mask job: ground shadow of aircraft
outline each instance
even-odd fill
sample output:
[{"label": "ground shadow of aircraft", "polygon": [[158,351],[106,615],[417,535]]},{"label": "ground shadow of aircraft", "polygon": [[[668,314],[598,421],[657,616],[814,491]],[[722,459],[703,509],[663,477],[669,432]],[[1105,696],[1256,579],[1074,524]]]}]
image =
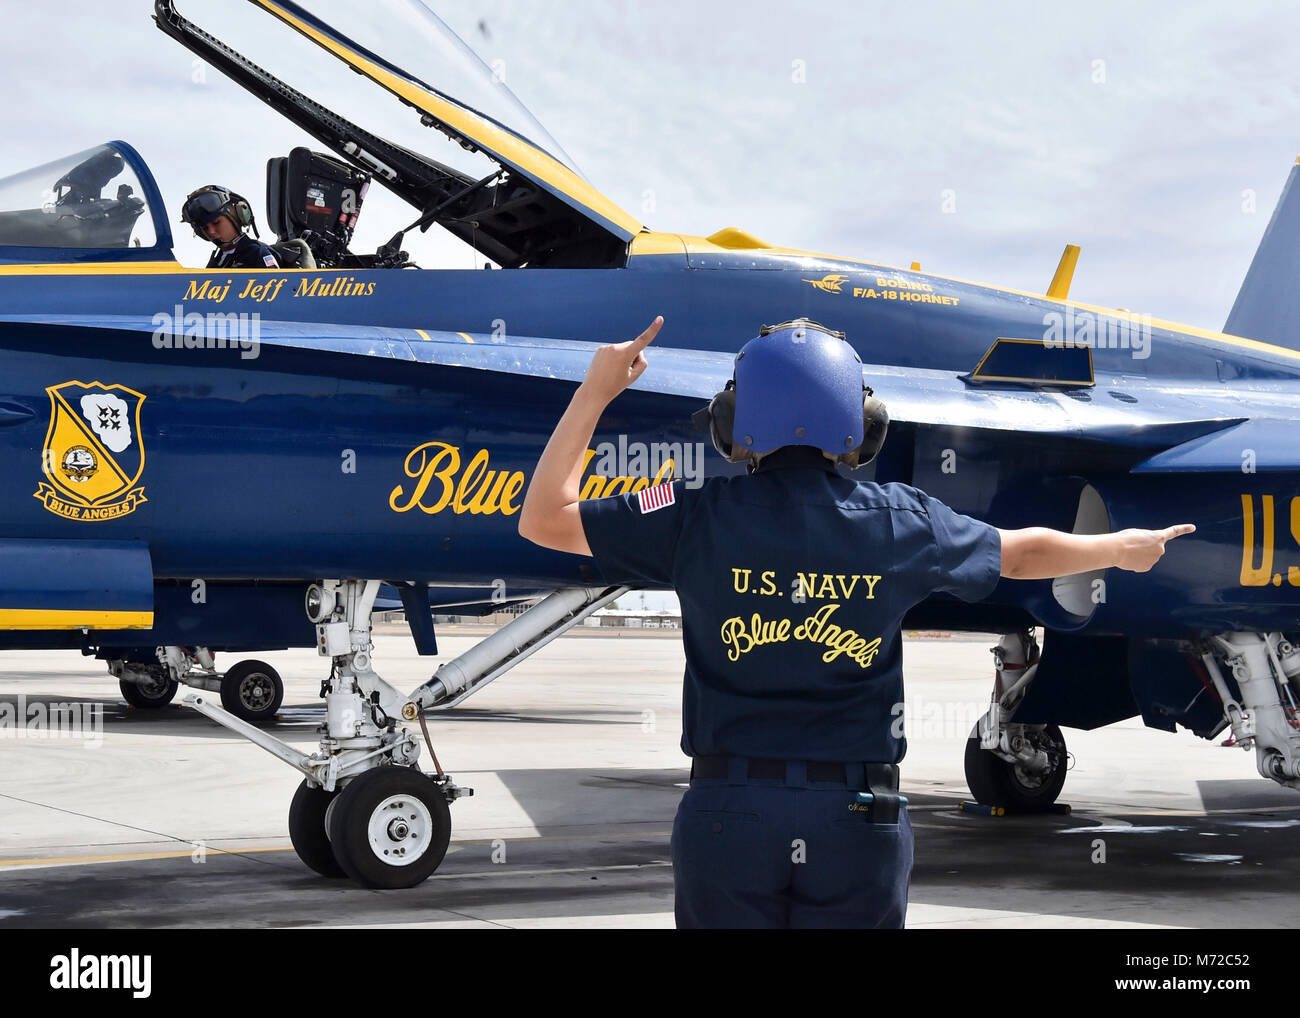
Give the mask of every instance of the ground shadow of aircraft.
[{"label": "ground shadow of aircraft", "polygon": [[[375,886],[411,886],[435,870],[450,836],[449,803],[463,793],[445,773],[421,774],[419,737],[402,725],[458,703],[628,588],[629,577],[600,575],[589,560],[541,550],[517,537],[515,520],[532,465],[598,343],[634,335],[657,313],[667,318],[650,370],[606,414],[582,479],[585,498],[736,470],[708,452],[689,417],[730,378],[732,355],[763,324],[805,315],[848,334],[893,422],[871,477],[914,484],[962,511],[1003,527],[1043,525],[1087,534],[1187,520],[1198,525],[1149,573],[1094,572],[1047,581],[1005,581],[977,605],[940,597],[916,606],[906,625],[999,633],[993,704],[967,741],[966,776],[977,799],[1023,810],[1045,809],[1059,796],[1068,760],[1059,726],[1089,729],[1140,714],[1150,727],[1214,737],[1227,727],[1256,752],[1261,775],[1294,788],[1300,778],[1296,588],[1300,586],[1300,505],[1295,448],[1300,367],[1290,235],[1300,204],[1289,185],[1222,334],[1069,300],[1075,250],[1068,248],[1046,294],[1020,292],[874,263],[778,248],[734,228],[701,237],[654,232],[602,195],[443,24],[417,4],[387,0],[360,16],[338,1],[253,0],[239,9],[384,98],[406,106],[425,143],[393,143],[243,56],[214,4],[203,29],[158,0],[157,26],[312,136],[328,153],[299,148],[268,164],[268,213],[286,269],[197,271],[176,264],[162,198],[141,155],[118,141],[0,180],[0,459],[7,480],[0,498],[0,647],[77,647],[108,661],[134,703],[167,703],[180,681],[201,688],[185,701],[298,768],[306,776],[289,812],[293,843],[308,866]],[[546,598],[407,694],[388,685],[371,666],[370,615],[386,581],[423,654],[436,649],[430,607]],[[279,678],[254,659],[218,673],[210,653],[315,645],[331,662],[321,749],[307,756],[252,724],[278,705]],[[385,186],[419,213],[409,229],[445,228],[501,269],[417,271],[402,250],[403,229],[373,254],[350,250],[357,217],[369,185]],[[478,176],[429,156],[440,133],[491,168]],[[428,58],[419,66],[380,55],[387,41]],[[810,582],[808,611],[835,596]],[[224,710],[201,694],[220,689]],[[399,10],[404,39],[390,38]]]}]

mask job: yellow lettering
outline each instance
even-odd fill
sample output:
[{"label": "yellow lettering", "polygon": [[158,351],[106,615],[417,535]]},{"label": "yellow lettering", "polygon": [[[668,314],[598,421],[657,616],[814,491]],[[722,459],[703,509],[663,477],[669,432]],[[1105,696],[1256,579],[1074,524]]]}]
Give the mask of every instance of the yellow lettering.
[{"label": "yellow lettering", "polygon": [[721,632],[723,644],[728,647],[728,660],[737,661],[741,655],[753,648],[753,641],[745,630],[744,621],[738,617],[734,617],[725,621],[721,628]]},{"label": "yellow lettering", "polygon": [[[404,464],[404,471],[409,478],[419,478],[410,497],[404,505],[397,504],[403,493],[402,485],[396,486],[390,494],[389,502],[390,508],[397,512],[406,512],[418,505],[423,512],[433,514],[441,511],[452,498],[453,490],[452,478],[460,466],[460,456],[457,448],[441,442],[432,442],[416,447],[407,457]],[[433,506],[426,506],[423,502],[424,495],[434,479],[442,481],[441,495]],[[441,466],[445,460],[447,465]]]},{"label": "yellow lettering", "polygon": [[[1291,502],[1291,533],[1294,540],[1300,545],[1300,498],[1293,498]],[[1291,565],[1288,569],[1288,581],[1291,586],[1300,586],[1300,568]]]},{"label": "yellow lettering", "polygon": [[468,511],[478,514],[481,510],[471,508],[465,500],[467,493],[471,491],[485,472],[488,460],[488,455],[486,449],[480,449],[471,460],[465,471],[461,476],[453,502],[453,511],[459,514]]},{"label": "yellow lettering", "polygon": [[499,499],[507,476],[505,472],[487,470],[483,482],[469,500],[468,507],[471,514],[496,514],[499,510]]},{"label": "yellow lettering", "polygon": [[861,574],[863,579],[867,582],[867,599],[874,599],[874,588],[877,582],[881,579],[881,575],[875,575]]},{"label": "yellow lettering", "polygon": [[521,507],[514,505],[512,500],[522,491],[525,485],[525,475],[521,472],[517,471],[510,474],[502,493],[501,500],[501,511],[503,515],[509,516],[518,512]]},{"label": "yellow lettering", "polygon": [[601,498],[604,493],[603,489],[605,483],[605,479],[598,475],[593,475],[585,480],[582,488],[580,492],[580,499]]},{"label": "yellow lettering", "polygon": [[744,593],[748,591],[749,587],[749,577],[752,570],[746,569],[741,569],[733,567],[733,587],[736,593]]},{"label": "yellow lettering", "polygon": [[1261,495],[1263,520],[1262,563],[1257,569],[1253,564],[1255,540],[1253,497],[1248,494],[1242,494],[1243,529],[1243,553],[1240,580],[1241,585],[1251,587],[1265,586],[1270,582],[1273,563],[1274,529],[1274,500],[1272,495]]}]

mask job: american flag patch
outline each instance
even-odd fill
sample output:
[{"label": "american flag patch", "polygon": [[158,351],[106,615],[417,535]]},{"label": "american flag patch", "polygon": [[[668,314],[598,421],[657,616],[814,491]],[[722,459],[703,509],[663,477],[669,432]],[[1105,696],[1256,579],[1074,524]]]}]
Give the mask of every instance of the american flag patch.
[{"label": "american flag patch", "polygon": [[264,263],[270,267],[278,267],[278,263],[273,255],[269,254],[264,256]]},{"label": "american flag patch", "polygon": [[656,485],[648,486],[637,493],[638,502],[642,515],[665,507],[675,503],[675,490],[672,483],[661,483]]}]

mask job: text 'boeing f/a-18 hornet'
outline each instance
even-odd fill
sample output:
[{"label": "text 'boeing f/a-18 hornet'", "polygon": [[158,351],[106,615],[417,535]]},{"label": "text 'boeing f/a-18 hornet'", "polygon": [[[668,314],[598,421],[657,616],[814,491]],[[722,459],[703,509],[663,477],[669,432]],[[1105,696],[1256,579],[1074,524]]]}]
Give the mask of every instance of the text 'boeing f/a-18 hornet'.
[{"label": "text 'boeing f/a-18 hornet'", "polygon": [[[740,469],[703,449],[690,417],[731,377],[733,354],[765,324],[804,316],[848,335],[891,419],[888,441],[865,477],[916,484],[955,508],[1002,528],[1048,526],[1089,534],[1187,519],[1197,527],[1148,573],[1097,572],[1044,581],[1004,580],[979,604],[938,596],[914,609],[907,626],[999,633],[992,703],[966,743],[966,777],[977,799],[1022,810],[1047,809],[1061,792],[1068,761],[1060,726],[1090,729],[1140,715],[1149,727],[1213,738],[1225,729],[1255,752],[1263,777],[1300,788],[1300,458],[1300,291],[1296,287],[1300,194],[1294,172],[1221,334],[1068,299],[1077,248],[1068,248],[1045,294],[1014,291],[886,265],[774,247],[734,227],[703,237],[655,232],[599,193],[516,99],[441,21],[413,0],[365,3],[240,0],[195,5],[204,26],[157,0],[157,27],[319,142],[269,160],[267,204],[279,267],[191,269],[176,263],[164,200],[138,151],[120,140],[0,179],[0,648],[77,648],[104,660],[135,707],[164,705],[184,683],[187,703],[303,772],[288,818],[293,844],[308,867],[375,887],[413,886],[437,869],[450,839],[450,804],[469,791],[418,766],[428,714],[449,709],[628,589],[583,558],[542,550],[517,536],[516,519],[533,464],[598,345],[637,334],[658,313],[668,320],[648,371],[606,413],[581,483],[586,498]],[[433,610],[542,599],[408,693],[382,680],[372,660],[371,611],[401,602],[419,653],[436,654]],[[307,756],[257,726],[278,708],[283,686],[271,667],[251,659],[219,672],[213,654],[316,645],[329,662],[320,748]],[[471,246],[495,270],[417,270],[402,249],[404,233],[437,225]],[[357,218],[372,183],[410,204],[416,219],[373,254],[351,251]],[[326,97],[272,65],[290,51],[344,82]],[[403,128],[400,144],[358,123],[378,108]],[[805,592],[810,616],[840,595],[813,582]],[[656,455],[622,458],[619,437]]]}]

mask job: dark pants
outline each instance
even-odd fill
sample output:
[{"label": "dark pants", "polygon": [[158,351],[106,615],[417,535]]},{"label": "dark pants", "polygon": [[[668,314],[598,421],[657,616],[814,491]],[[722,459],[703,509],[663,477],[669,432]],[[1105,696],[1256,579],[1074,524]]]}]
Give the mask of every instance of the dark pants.
[{"label": "dark pants", "polygon": [[897,824],[873,823],[864,812],[848,808],[856,803],[856,792],[841,787],[792,787],[772,780],[731,783],[724,779],[696,779],[682,798],[674,823],[671,848],[674,869],[676,925],[680,928],[901,928],[904,924],[913,855],[912,831],[905,807],[899,809]]}]

